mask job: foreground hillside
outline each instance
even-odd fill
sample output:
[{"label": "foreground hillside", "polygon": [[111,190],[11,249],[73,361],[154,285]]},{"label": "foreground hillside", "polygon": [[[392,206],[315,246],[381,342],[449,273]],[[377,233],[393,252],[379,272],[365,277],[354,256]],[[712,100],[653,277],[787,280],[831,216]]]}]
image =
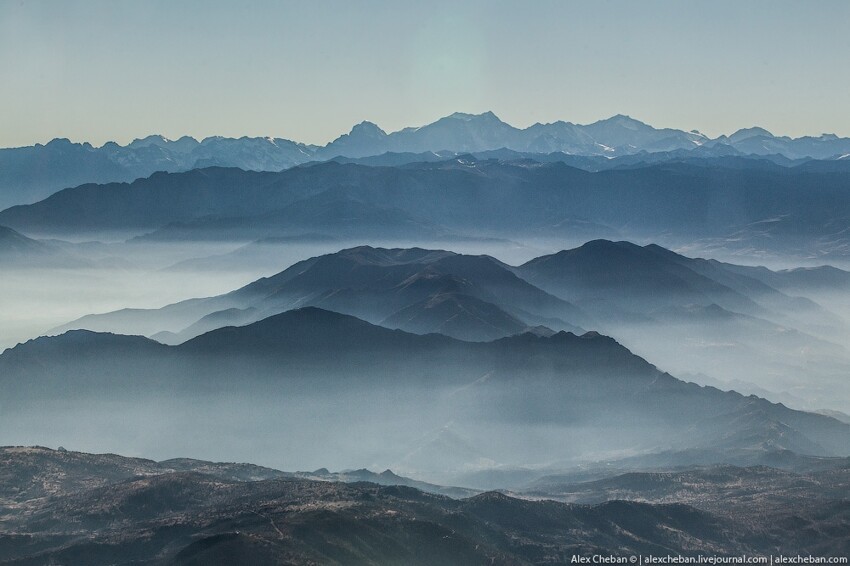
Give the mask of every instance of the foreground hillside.
[{"label": "foreground hillside", "polygon": [[[93,455],[36,448],[0,448],[0,477],[11,483],[0,496],[0,564],[84,564],[91,566],[111,564],[179,565],[364,564],[569,564],[573,556],[612,555],[754,555],[812,553],[823,556],[840,556],[850,549],[846,526],[850,520],[850,507],[825,491],[817,510],[810,506],[762,507],[748,515],[700,510],[690,505],[611,501],[591,506],[516,499],[493,491],[464,499],[452,499],[402,486],[314,481],[254,466],[178,460],[160,463],[111,455]],[[746,509],[746,498],[727,497],[728,506]]]}]

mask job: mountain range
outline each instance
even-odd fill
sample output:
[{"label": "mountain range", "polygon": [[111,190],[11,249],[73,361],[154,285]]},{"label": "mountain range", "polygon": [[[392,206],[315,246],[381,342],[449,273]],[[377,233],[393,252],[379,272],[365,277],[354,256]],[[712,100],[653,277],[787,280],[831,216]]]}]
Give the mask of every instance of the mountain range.
[{"label": "mountain range", "polygon": [[[88,183],[129,182],[162,171],[174,172],[214,166],[233,167],[255,171],[279,171],[302,163],[340,158],[361,158],[388,154],[418,154],[483,152],[504,149],[565,160],[575,166],[586,162],[590,168],[607,166],[604,161],[611,157],[638,155],[641,161],[656,153],[684,152],[700,156],[766,156],[788,160],[825,159],[846,159],[850,152],[850,139],[827,134],[816,137],[792,138],[774,135],[761,128],[747,128],[713,140],[696,131],[688,132],[668,128],[658,129],[627,116],[619,115],[587,125],[580,125],[561,121],[519,129],[503,122],[490,111],[479,115],[456,113],[424,126],[387,133],[371,122],[363,122],[325,146],[309,145],[279,138],[245,137],[239,138],[209,137],[200,141],[187,136],[172,141],[156,134],[135,140],[124,147],[111,141],[100,147],[58,139],[28,147],[0,149],[0,208],[38,201],[61,189]],[[582,161],[575,157],[600,157],[604,160]]]},{"label": "mountain range", "polygon": [[[644,321],[687,307],[714,308],[717,314],[727,312],[763,317],[778,322],[793,320],[793,316],[813,316],[825,328],[841,323],[813,301],[778,290],[786,288],[799,293],[826,288],[838,291],[850,286],[849,272],[829,267],[778,271],[687,257],[653,244],[643,246],[623,241],[594,240],[579,247],[536,258],[514,268],[488,255],[466,255],[438,249],[356,247],[304,260],[282,271],[221,296],[195,299],[152,310],[124,310],[86,317],[56,330],[83,329],[151,335],[162,330],[179,331],[209,315],[221,317],[220,326],[226,326],[231,316],[242,316],[247,322],[303,306],[316,306],[349,314],[393,328],[392,320],[413,322],[409,330],[419,333],[438,332],[436,327],[415,328],[415,317],[430,308],[447,313],[446,320],[472,315],[462,307],[484,308],[508,324],[496,337],[508,336],[518,330],[543,324],[557,325],[556,330],[576,330],[581,323],[597,325],[606,321]],[[498,329],[484,317],[478,323]],[[445,298],[459,310],[448,309]],[[478,339],[473,331],[466,339]]]},{"label": "mountain range", "polygon": [[[490,256],[460,254],[440,249],[355,247],[297,262],[289,268],[222,295],[187,300],[157,309],[126,309],[83,317],[51,330],[51,334],[75,329],[144,335],[166,344],[177,344],[224,326],[243,326],[289,310],[312,306],[355,316],[374,324],[418,334],[438,333],[469,341],[487,341],[528,332],[547,336],[563,330],[580,334],[589,329],[611,335],[668,370],[697,377],[701,383],[715,383],[712,378],[736,383],[736,388],[762,395],[797,389],[795,403],[813,409],[840,408],[840,399],[850,398],[843,375],[850,369],[850,354],[839,339],[849,332],[845,322],[810,298],[824,292],[842,293],[850,287],[850,273],[832,267],[776,271],[684,256],[653,244],[644,246],[622,241],[597,240],[512,267]],[[795,382],[797,373],[805,371],[808,379],[805,391]]]},{"label": "mountain range", "polygon": [[0,224],[30,235],[101,237],[111,232],[158,241],[227,240],[249,241],[267,237],[292,237],[308,233],[354,240],[383,239],[402,241],[479,237],[522,238],[533,232],[539,238],[585,240],[597,238],[661,239],[676,245],[701,243],[799,257],[845,257],[850,253],[847,174],[801,166],[697,164],[688,162],[660,162],[637,167],[588,172],[556,162],[482,160],[468,156],[448,160],[390,167],[331,162],[302,166],[275,173],[222,168],[198,169],[182,173],[159,173],[131,183],[88,184],[59,192],[38,203],[0,211]]}]

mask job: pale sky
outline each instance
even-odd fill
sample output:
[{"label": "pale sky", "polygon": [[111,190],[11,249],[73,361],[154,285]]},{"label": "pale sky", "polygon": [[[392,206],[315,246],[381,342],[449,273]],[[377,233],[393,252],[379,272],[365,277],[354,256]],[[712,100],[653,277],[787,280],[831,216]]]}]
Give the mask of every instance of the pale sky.
[{"label": "pale sky", "polygon": [[388,131],[427,123],[456,111],[477,113],[490,110],[517,127],[559,120],[587,123],[622,112],[658,127],[697,129],[712,136],[759,124],[778,135],[850,134],[850,2],[842,1],[522,1],[236,1],[188,0],[150,1],[0,0],[0,147],[28,145],[62,136],[99,145],[111,139],[123,143],[155,132],[174,139],[182,135],[271,136],[324,145],[362,120],[371,120]]}]

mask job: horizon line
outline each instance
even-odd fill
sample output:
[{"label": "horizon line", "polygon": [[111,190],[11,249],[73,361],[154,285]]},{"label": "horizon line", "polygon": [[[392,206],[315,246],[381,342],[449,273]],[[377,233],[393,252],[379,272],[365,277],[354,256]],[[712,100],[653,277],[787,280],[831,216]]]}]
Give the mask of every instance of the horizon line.
[{"label": "horizon line", "polygon": [[392,135],[407,130],[417,130],[459,115],[480,118],[491,115],[502,123],[520,131],[523,131],[535,126],[544,126],[562,123],[582,127],[586,127],[620,118],[624,118],[658,130],[672,130],[704,136],[709,141],[714,141],[731,136],[738,132],[755,129],[763,130],[773,137],[793,140],[831,136],[841,139],[850,139],[850,136],[842,136],[829,132],[824,132],[793,137],[789,135],[778,135],[760,126],[754,125],[742,127],[728,134],[722,134],[716,137],[709,136],[698,129],[687,129],[672,127],[659,127],[626,114],[619,113],[584,124],[561,119],[548,122],[537,121],[525,127],[516,126],[499,118],[495,112],[489,110],[480,113],[456,112],[439,117],[430,122],[417,126],[406,126],[396,130],[387,131],[371,120],[363,120],[352,125],[349,130],[339,134],[324,144],[302,142],[290,137],[283,137],[276,135],[253,135],[247,134],[230,136],[217,134],[202,136],[185,133],[173,138],[158,132],[134,138],[123,143],[114,138],[99,144],[86,140],[75,140],[68,136],[58,135],[46,141],[36,141],[28,145],[2,146],[0,150],[13,149],[20,149],[46,145],[55,141],[67,141],[73,144],[88,145],[95,149],[100,149],[110,144],[126,147],[136,142],[153,137],[160,137],[169,142],[175,142],[185,138],[189,138],[199,143],[209,139],[262,139],[286,141],[309,147],[326,147],[344,135],[350,134],[355,127],[364,124],[374,125],[387,135]]}]

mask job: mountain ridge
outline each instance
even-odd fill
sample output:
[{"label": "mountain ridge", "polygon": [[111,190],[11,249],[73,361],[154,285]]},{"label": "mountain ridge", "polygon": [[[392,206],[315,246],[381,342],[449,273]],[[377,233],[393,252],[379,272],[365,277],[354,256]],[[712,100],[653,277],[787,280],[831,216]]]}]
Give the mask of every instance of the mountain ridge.
[{"label": "mountain ridge", "polygon": [[353,240],[386,238],[398,241],[451,239],[483,235],[511,239],[532,230],[546,238],[666,239],[686,244],[701,240],[773,253],[849,255],[848,218],[841,214],[850,200],[845,172],[780,166],[708,167],[689,162],[670,161],[590,172],[560,162],[504,161],[464,157],[398,166],[375,166],[331,161],[297,167],[280,172],[247,172],[234,168],[208,168],[179,173],[157,173],[129,184],[85,185],[63,190],[38,203],[12,207],[0,212],[0,224],[30,235],[81,236],[116,231],[150,240],[216,240],[245,241],[310,233]]},{"label": "mountain ridge", "polygon": [[387,133],[372,122],[364,121],[324,146],[311,145],[280,138],[243,136],[239,138],[212,136],[197,140],[187,135],[173,141],[156,134],[136,139],[124,146],[110,141],[99,147],[58,137],[45,144],[0,149],[0,210],[12,205],[36,202],[61,189],[88,183],[127,182],[146,177],[157,171],[175,172],[213,166],[230,166],[252,171],[279,171],[314,160],[327,160],[339,157],[360,158],[392,152],[436,152],[445,150],[457,153],[505,149],[544,154],[562,152],[569,155],[610,157],[681,150],[711,149],[725,153],[724,148],[754,155],[780,154],[789,159],[838,159],[850,153],[850,139],[827,135],[795,138],[777,137],[760,128],[743,129],[730,135],[711,139],[699,133],[667,128],[658,129],[622,114],[581,126],[569,122],[537,123],[523,129],[504,123],[494,113],[468,114],[457,112],[425,125]]},{"label": "mountain ridge", "polygon": [[[585,124],[579,124],[562,120],[550,122],[537,122],[525,128],[513,126],[503,121],[493,111],[486,111],[479,114],[455,112],[422,126],[409,126],[388,133],[374,122],[366,120],[354,125],[350,131],[341,135],[323,146],[296,142],[284,138],[263,136],[228,137],[213,135],[199,139],[185,134],[177,139],[171,139],[159,134],[150,134],[122,145],[113,141],[108,141],[98,147],[88,142],[73,142],[66,138],[55,138],[45,143],[36,143],[30,146],[0,148],[0,151],[30,148],[42,148],[50,145],[59,146],[79,145],[86,149],[122,148],[137,149],[178,145],[187,153],[200,146],[224,140],[231,141],[237,140],[264,141],[270,144],[295,144],[304,154],[311,150],[333,154],[334,143],[342,139],[350,140],[353,134],[378,139],[395,135],[409,136],[438,125],[455,123],[495,125],[506,128],[513,132],[539,131],[553,128],[566,129],[586,129],[592,132],[618,127],[631,132],[661,132],[664,137],[674,134],[684,134],[687,139],[708,142],[728,141],[732,144],[755,137],[773,138],[792,142],[818,140],[823,142],[850,141],[850,137],[842,137],[829,133],[818,135],[805,135],[795,138],[788,136],[778,136],[759,126],[743,127],[730,134],[721,134],[712,139],[696,130],[686,130],[667,127],[657,128],[625,114],[618,114]],[[430,151],[450,150],[458,152],[464,151],[463,147],[431,147]],[[807,156],[814,159],[824,159],[841,156],[835,153],[821,156]],[[508,144],[497,147],[478,148],[474,151],[491,150],[503,148],[511,149]],[[337,153],[331,156],[357,157],[343,153]],[[604,154],[604,149],[585,155]],[[614,144],[610,147],[629,144]]]}]

